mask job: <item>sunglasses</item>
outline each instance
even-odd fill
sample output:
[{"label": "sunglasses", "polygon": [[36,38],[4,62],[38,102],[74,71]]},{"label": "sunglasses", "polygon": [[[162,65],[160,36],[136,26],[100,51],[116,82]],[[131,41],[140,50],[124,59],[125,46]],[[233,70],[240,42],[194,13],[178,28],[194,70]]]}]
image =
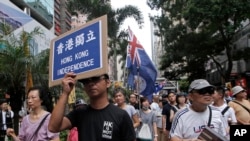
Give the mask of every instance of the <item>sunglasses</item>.
[{"label": "sunglasses", "polygon": [[84,84],[82,85],[88,85],[90,83],[95,83],[95,84],[104,79],[108,79],[104,76],[97,76],[99,77],[94,77],[78,80]]},{"label": "sunglasses", "polygon": [[195,90],[198,94],[203,95],[207,94],[207,93],[211,95],[214,94],[215,89],[212,87],[205,87],[207,88],[198,89],[200,90]]}]

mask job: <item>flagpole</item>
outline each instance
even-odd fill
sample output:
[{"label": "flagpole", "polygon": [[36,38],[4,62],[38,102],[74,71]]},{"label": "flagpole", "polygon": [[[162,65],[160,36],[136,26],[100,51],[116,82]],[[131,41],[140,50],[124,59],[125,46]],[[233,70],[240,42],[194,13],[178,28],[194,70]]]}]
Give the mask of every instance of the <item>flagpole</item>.
[{"label": "flagpole", "polygon": [[138,100],[139,110],[141,110],[140,96],[139,90],[140,90],[139,86],[140,88],[140,79],[139,75],[140,77],[139,70],[139,66],[137,66],[137,81],[136,86],[137,84],[136,88],[136,92],[138,95]]}]

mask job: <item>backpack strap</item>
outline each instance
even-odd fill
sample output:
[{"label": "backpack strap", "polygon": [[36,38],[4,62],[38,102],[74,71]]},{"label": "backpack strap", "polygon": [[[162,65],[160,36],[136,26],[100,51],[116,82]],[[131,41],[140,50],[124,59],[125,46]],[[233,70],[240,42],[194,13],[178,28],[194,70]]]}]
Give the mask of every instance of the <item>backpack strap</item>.
[{"label": "backpack strap", "polygon": [[208,106],[209,110],[209,117],[207,126],[210,127],[211,123],[212,115],[212,110],[210,106]]},{"label": "backpack strap", "polygon": [[225,113],[229,108],[229,106],[226,106],[221,113],[222,113],[223,117]]}]

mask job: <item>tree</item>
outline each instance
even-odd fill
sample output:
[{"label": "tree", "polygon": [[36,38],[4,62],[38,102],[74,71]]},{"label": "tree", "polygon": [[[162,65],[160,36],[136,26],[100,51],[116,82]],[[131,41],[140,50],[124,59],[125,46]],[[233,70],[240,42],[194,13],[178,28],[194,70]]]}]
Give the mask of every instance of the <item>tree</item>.
[{"label": "tree", "polygon": [[[249,18],[248,10],[250,7],[250,3],[244,0],[237,1],[231,0],[208,0],[204,1],[198,0],[174,0],[176,1],[168,0],[149,0],[148,5],[152,8],[160,8],[164,11],[162,17],[155,17],[156,23],[160,29],[160,34],[164,39],[165,52],[169,52],[162,57],[168,61],[168,63],[162,63],[162,69],[173,66],[175,64],[181,63],[184,67],[180,70],[181,75],[188,74],[194,78],[203,78],[205,70],[204,65],[208,60],[212,60],[216,65],[218,70],[225,81],[229,80],[232,68],[232,63],[233,59],[232,48],[233,38],[235,34],[241,27],[242,22]],[[227,68],[223,67],[221,63],[216,57],[224,54],[227,58]],[[193,76],[194,73],[198,66],[202,66],[204,68],[198,76]],[[192,64],[197,64],[193,68],[189,67]],[[203,61],[197,61],[201,59]]]},{"label": "tree", "polygon": [[1,77],[0,87],[1,89],[5,89],[6,91],[10,96],[10,104],[15,114],[13,115],[15,115],[14,119],[15,131],[18,132],[19,117],[18,115],[19,109],[20,111],[22,106],[24,99],[25,101],[25,90],[24,81],[26,80],[27,66],[30,66],[31,62],[33,62],[33,58],[32,54],[29,53],[29,48],[28,44],[29,42],[35,35],[42,34],[42,33],[39,27],[34,28],[34,30],[29,33],[25,31],[21,31],[19,35],[14,34],[11,30],[11,27],[5,24],[1,24],[1,30],[3,34],[0,37],[0,45],[1,43],[2,47],[0,50],[0,79]]},{"label": "tree", "polygon": [[[124,40],[126,40],[126,34],[124,34],[125,30],[121,30],[121,27],[123,23],[126,19],[130,17],[134,18],[137,22],[140,27],[143,23],[143,17],[141,11],[139,11],[137,7],[129,5],[126,6],[122,8],[120,8],[116,10],[112,9],[111,5],[102,1],[98,0],[91,0],[87,1],[83,0],[70,0],[68,3],[68,9],[73,13],[79,13],[77,12],[83,13],[88,15],[88,20],[91,20],[104,15],[107,14],[108,20],[108,36],[110,40],[109,41],[109,47],[111,48],[111,52],[109,53],[109,57],[113,56],[114,60],[114,79],[117,80],[117,65],[116,67],[117,59],[117,55],[121,55],[123,59],[126,54],[126,49],[127,45]],[[125,62],[125,58],[123,61]]]}]

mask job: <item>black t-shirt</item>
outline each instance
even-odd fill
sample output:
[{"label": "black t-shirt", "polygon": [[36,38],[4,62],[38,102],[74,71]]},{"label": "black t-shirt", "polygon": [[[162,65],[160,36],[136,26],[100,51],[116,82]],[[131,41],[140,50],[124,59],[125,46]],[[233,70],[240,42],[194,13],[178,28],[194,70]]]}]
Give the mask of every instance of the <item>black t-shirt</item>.
[{"label": "black t-shirt", "polygon": [[78,129],[78,133],[79,141],[131,141],[135,140],[135,131],[131,120],[127,112],[117,107],[112,104],[110,104],[103,109],[98,110],[94,109],[89,106],[85,109],[81,109],[75,110],[71,112],[67,115],[68,119],[70,120],[73,127],[77,127]]},{"label": "black t-shirt", "polygon": [[137,103],[131,106],[135,106],[133,107],[138,110],[141,108],[139,108],[139,104]]},{"label": "black t-shirt", "polygon": [[166,117],[166,130],[168,130],[168,132],[171,128],[172,123],[170,121],[170,112],[171,108],[175,113],[177,110],[175,108],[168,103],[167,103],[163,106],[162,115],[165,115]]}]

